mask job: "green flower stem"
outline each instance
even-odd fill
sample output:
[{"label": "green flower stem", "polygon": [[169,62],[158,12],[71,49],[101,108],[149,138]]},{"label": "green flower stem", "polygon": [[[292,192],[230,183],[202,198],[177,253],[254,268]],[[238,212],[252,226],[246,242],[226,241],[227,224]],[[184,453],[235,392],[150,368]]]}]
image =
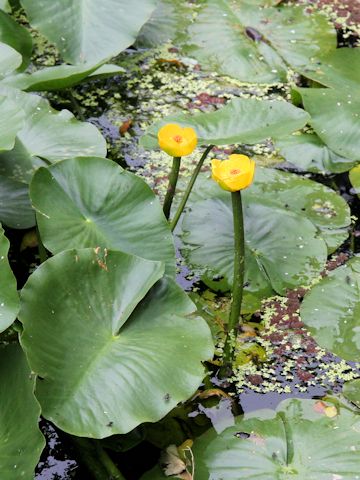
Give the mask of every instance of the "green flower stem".
[{"label": "green flower stem", "polygon": [[171,170],[169,177],[169,182],[163,206],[163,211],[166,219],[169,219],[171,208],[172,203],[175,192],[179,174],[181,159],[181,157],[173,157],[173,162]]},{"label": "green flower stem", "polygon": [[215,145],[209,145],[205,150],[198,163],[192,175],[188,185],[183,196],[170,226],[173,232],[175,228],[185,207],[190,194],[197,177],[207,156],[214,146]]},{"label": "green flower stem", "polygon": [[245,255],[244,248],[245,244],[244,239],[244,230],[241,191],[231,192],[232,199],[233,217],[235,246],[234,263],[234,270],[232,294],[232,301],[228,325],[228,334],[226,339],[224,353],[225,361],[231,361],[229,338],[229,333],[233,331],[239,324],[243,292],[244,276],[244,265]]}]

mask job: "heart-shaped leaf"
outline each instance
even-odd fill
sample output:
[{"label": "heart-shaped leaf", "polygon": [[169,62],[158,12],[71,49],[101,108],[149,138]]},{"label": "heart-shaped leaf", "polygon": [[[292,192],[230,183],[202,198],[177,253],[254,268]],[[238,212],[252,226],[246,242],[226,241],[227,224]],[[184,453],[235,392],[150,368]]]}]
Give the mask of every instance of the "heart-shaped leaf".
[{"label": "heart-shaped leaf", "polygon": [[314,133],[297,133],[284,138],[279,139],[274,143],[280,153],[286,160],[300,170],[317,173],[341,173],[347,171],[355,165],[356,161],[340,156],[328,148],[320,138]]},{"label": "heart-shaped leaf", "polygon": [[30,202],[28,185],[5,177],[0,175],[0,221],[7,226],[16,229],[22,229],[29,228],[35,225],[35,213]]},{"label": "heart-shaped leaf", "polygon": [[360,99],[356,92],[345,90],[341,90],[317,88],[297,88],[296,91],[300,93],[305,108],[311,115],[311,124],[317,134],[330,149],[337,154],[348,159],[356,161],[360,161],[360,137],[358,133],[360,126]]},{"label": "heart-shaped leaf", "polygon": [[300,310],[302,320],[310,331],[319,345],[324,348],[347,360],[360,361],[360,259],[355,257],[344,265],[331,272],[317,284],[311,290],[305,297]]},{"label": "heart-shaped leaf", "polygon": [[[350,210],[345,201],[330,189],[310,180],[291,174],[270,169],[257,168],[253,185],[242,193],[244,204],[246,248],[246,281],[244,305],[245,310],[254,304],[254,295],[258,300],[273,292],[284,293],[285,289],[307,284],[323,269],[327,254],[324,239],[328,245],[328,250],[333,252],[347,237],[347,227],[350,223]],[[186,247],[184,252],[192,264],[207,270],[212,274],[225,276],[229,286],[232,282],[234,247],[231,195],[224,191],[213,181],[200,177],[192,194],[190,211],[185,215],[182,228],[186,232],[183,238]],[[259,305],[255,301],[255,308]]]},{"label": "heart-shaped leaf", "polygon": [[273,82],[286,81],[287,64],[296,67],[308,64],[311,57],[336,49],[336,36],[335,31],[323,16],[314,12],[307,14],[304,7],[286,6],[278,8],[262,8],[250,1],[232,2],[228,0],[209,0],[202,4],[199,12],[189,30],[189,52],[203,64],[221,73],[233,76],[245,82]]},{"label": "heart-shaped leaf", "polygon": [[[197,480],[269,480],[283,480],[287,479],[302,480],[354,480],[358,475],[360,440],[359,432],[360,426],[360,417],[347,409],[343,408],[338,409],[329,403],[319,401],[291,399],[283,401],[276,410],[258,410],[243,417],[237,417],[235,424],[219,434],[212,428],[194,442],[193,450],[195,473],[193,477]],[[140,480],[159,480],[167,478],[158,466],[144,476]],[[180,475],[173,478],[181,478]]]},{"label": "heart-shaped leaf", "polygon": [[19,345],[15,344],[0,345],[0,467],[2,479],[15,479],[33,480],[35,467],[45,445],[45,441],[38,427],[38,422],[40,415],[40,407],[33,394],[35,379],[31,373],[24,354]]},{"label": "heart-shaped leaf", "polygon": [[175,274],[175,256],[172,236],[158,200],[147,184],[137,176],[124,170],[112,161],[100,158],[88,157],[90,158],[77,158],[59,162],[48,169],[42,167],[35,173],[30,189],[30,195],[37,214],[38,225],[44,245],[54,253],[71,248],[95,247],[114,248],[152,260],[161,260],[165,262],[167,273]]},{"label": "heart-shaped leaf", "polygon": [[21,0],[31,24],[47,37],[50,41],[56,45],[64,59],[70,63],[76,64],[85,63],[97,63],[116,55],[133,43],[140,28],[148,20],[156,6],[156,0],[134,0],[131,4],[131,8],[126,0],[102,0],[100,5],[98,0],[58,0],[54,2],[42,2],[38,0]]},{"label": "heart-shaped leaf", "polygon": [[17,290],[16,280],[11,269],[8,260],[9,242],[4,234],[4,230],[0,227],[0,333],[6,329],[13,323],[17,316],[19,309],[19,298]]},{"label": "heart-shaped leaf", "polygon": [[22,291],[22,303],[20,318],[24,325],[21,341],[33,370],[38,376],[36,394],[42,406],[44,416],[66,431],[80,436],[105,437],[117,433],[125,433],[144,422],[155,422],[171,410],[178,402],[187,399],[196,389],[205,373],[201,363],[214,353],[210,332],[204,320],[188,316],[195,311],[195,306],[173,280],[162,278],[164,268],[162,262],[154,262],[120,252],[84,249],[65,251],[46,261],[33,273]]},{"label": "heart-shaped leaf", "polygon": [[196,478],[204,480],[210,477],[215,480],[226,479],[239,480],[243,478],[249,479],[292,478],[296,479],[321,480],[337,479],[352,480],[358,474],[358,451],[360,447],[360,417],[343,408],[334,418],[326,416],[326,408],[332,408],[331,404],[309,400],[286,400],[280,404],[276,411],[268,410],[258,411],[237,420],[236,425],[227,429],[218,436],[212,429],[199,439],[194,448]]},{"label": "heart-shaped leaf", "polygon": [[[106,156],[106,142],[96,127],[86,122],[80,122],[67,110],[57,111],[51,108],[48,101],[36,95],[24,93],[17,89],[0,84],[0,95],[6,95],[8,100],[15,103],[18,107],[22,106],[25,113],[25,125],[18,131],[14,150],[0,154],[0,174],[19,181],[29,182],[35,168],[59,160],[76,156],[86,156],[91,155]],[[11,124],[6,117],[3,123]]]},{"label": "heart-shaped leaf", "polygon": [[29,32],[4,11],[0,10],[0,42],[5,43],[13,48],[22,55],[22,63],[20,69],[23,70],[27,67],[30,62],[30,59],[32,51],[32,38]]},{"label": "heart-shaped leaf", "polygon": [[[312,279],[318,275],[324,267],[327,255],[326,243],[317,235],[316,229],[310,221],[300,215],[279,208],[274,204],[254,198],[248,199],[244,197],[245,235],[246,240],[245,251],[245,292],[250,296],[250,300],[245,294],[244,311],[248,310],[247,303],[253,303],[253,295],[259,300],[266,296],[270,296],[273,290],[280,294],[284,294],[286,290],[310,283]],[[200,266],[214,275],[224,276],[230,286],[232,282],[234,255],[233,223],[231,205],[231,196],[227,199],[213,198],[196,203],[192,206],[192,210],[185,215],[182,227],[185,233],[182,238],[187,248],[184,252],[193,266]]]},{"label": "heart-shaped leaf", "polygon": [[146,148],[158,148],[157,133],[162,126],[168,123],[176,123],[183,126],[192,127],[196,130],[199,144],[206,145],[212,144],[217,145],[223,145],[239,143],[255,144],[269,137],[281,137],[303,127],[309,120],[308,114],[301,109],[295,107],[288,102],[251,99],[234,99],[225,106],[216,111],[208,113],[199,113],[194,115],[184,114],[170,116],[156,122],[140,140],[141,145]]}]

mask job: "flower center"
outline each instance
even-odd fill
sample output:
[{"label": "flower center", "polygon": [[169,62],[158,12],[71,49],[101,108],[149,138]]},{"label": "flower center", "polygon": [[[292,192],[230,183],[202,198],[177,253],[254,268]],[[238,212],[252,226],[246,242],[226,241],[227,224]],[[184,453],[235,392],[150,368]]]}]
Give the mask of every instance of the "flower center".
[{"label": "flower center", "polygon": [[175,135],[173,138],[174,141],[178,143],[181,143],[183,139],[184,138],[180,135]]},{"label": "flower center", "polygon": [[239,169],[233,169],[231,170],[230,171],[230,175],[237,175],[241,173],[241,170]]}]

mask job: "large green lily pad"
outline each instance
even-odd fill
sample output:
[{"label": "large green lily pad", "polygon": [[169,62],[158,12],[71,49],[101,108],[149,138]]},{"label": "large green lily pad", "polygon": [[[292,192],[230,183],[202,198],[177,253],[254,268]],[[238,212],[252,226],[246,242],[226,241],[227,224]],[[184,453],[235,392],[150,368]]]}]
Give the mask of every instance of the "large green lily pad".
[{"label": "large green lily pad", "polygon": [[341,173],[347,171],[354,166],[357,162],[353,160],[340,156],[327,147],[325,143],[314,133],[303,133],[297,132],[285,138],[278,139],[274,144],[280,153],[286,160],[300,170],[317,173]]},{"label": "large green lily pad", "polygon": [[76,64],[85,63],[96,63],[107,59],[116,55],[129,46],[135,41],[138,32],[142,26],[150,17],[156,6],[156,0],[134,0],[131,5],[125,0],[102,0],[100,4],[97,0],[59,0],[52,2],[33,0],[21,0],[31,24],[35,27],[56,45],[64,59],[70,63]]},{"label": "large green lily pad", "polygon": [[198,137],[198,143],[204,145],[223,145],[239,143],[255,144],[269,137],[281,137],[301,128],[310,120],[307,113],[285,101],[275,101],[251,99],[234,99],[225,106],[215,112],[205,113],[199,113],[194,115],[186,114],[175,115],[162,119],[151,126],[146,134],[140,140],[141,145],[149,149],[158,147],[157,132],[162,126],[168,123],[174,123],[184,126],[192,127],[196,130]]},{"label": "large green lily pad", "polygon": [[45,441],[38,427],[38,423],[40,415],[40,407],[33,394],[35,378],[31,373],[24,354],[18,344],[0,345],[0,467],[1,475],[4,480],[20,479],[33,480],[35,467],[39,460],[40,455],[45,445]]},{"label": "large green lily pad", "polygon": [[229,0],[210,0],[204,2],[194,22],[189,29],[190,54],[194,56],[204,65],[220,73],[232,76],[246,82],[272,83],[286,80],[287,64],[296,67],[309,64],[309,58],[336,49],[336,36],[334,28],[330,26],[325,17],[314,12],[307,14],[304,7],[286,6],[278,8],[264,8],[249,1],[233,2]]},{"label": "large green lily pad", "polygon": [[[17,133],[17,137],[13,150],[0,154],[0,174],[18,181],[29,182],[35,169],[40,166],[59,160],[76,156],[86,156],[93,155],[106,156],[106,142],[97,128],[89,123],[76,120],[72,113],[67,110],[57,111],[52,108],[47,100],[43,99],[39,96],[22,92],[14,88],[0,84],[0,95],[6,95],[10,101],[15,103],[19,109],[20,105],[25,112],[25,122],[23,126]],[[10,123],[7,118],[6,122]]]},{"label": "large green lily pad", "polygon": [[360,161],[360,137],[358,133],[360,128],[360,99],[356,91],[349,91],[345,89],[340,90],[320,88],[297,88],[296,91],[300,93],[305,108],[311,115],[311,124],[317,134],[321,139],[332,151],[341,156],[354,161]]},{"label": "large green lily pad", "polygon": [[66,431],[79,436],[106,437],[116,433],[126,433],[143,422],[156,422],[179,403],[191,396],[201,382],[205,371],[201,363],[213,355],[213,345],[209,329],[204,320],[190,315],[197,309],[174,281],[163,276],[165,266],[160,262],[154,262],[120,252],[89,249],[65,251],[46,261],[33,273],[22,291],[22,304],[20,318],[24,326],[21,342],[33,370],[38,376],[36,391],[44,416]]},{"label": "large green lily pad", "polygon": [[[333,409],[330,403],[307,400],[292,399],[283,401],[276,410],[259,410],[236,419],[235,425],[228,428],[218,435],[215,430],[211,429],[195,441],[193,451],[196,480],[275,480],[353,480],[357,478],[359,470],[360,430],[360,417],[347,409],[343,408],[332,418],[326,415],[329,408]],[[158,467],[144,476],[141,480],[159,480],[167,478]],[[176,475],[172,478],[182,478]]]},{"label": "large green lily pad", "polygon": [[347,360],[360,361],[360,259],[355,257],[344,265],[331,272],[317,284],[311,290],[305,297],[300,310],[302,320],[320,346]]},{"label": "large green lily pad", "polygon": [[297,213],[307,218],[318,228],[322,238],[324,239],[328,247],[328,254],[334,251],[348,238],[348,228],[351,222],[351,211],[346,201],[334,191],[320,183],[289,173],[284,172],[274,169],[258,168],[256,174],[256,179],[251,189],[245,191],[245,196],[260,198],[264,201],[274,202],[280,207]]},{"label": "large green lily pad", "polygon": [[5,236],[2,228],[0,225],[0,333],[6,329],[13,323],[17,316],[19,309],[19,297],[17,291],[17,287],[16,280],[11,269],[8,261],[9,241]]},{"label": "large green lily pad", "polygon": [[[286,290],[310,283],[313,278],[319,275],[325,264],[327,253],[325,241],[318,237],[316,229],[312,223],[302,216],[278,207],[260,199],[245,199],[244,214],[246,243],[245,248],[245,303],[243,307],[247,310],[246,303],[254,300],[253,295],[259,300],[275,291],[280,294],[284,294]],[[185,215],[182,227],[184,232],[183,239],[186,246],[185,254],[193,266],[200,266],[211,274],[224,276],[230,286],[232,282],[234,261],[234,244],[231,199],[230,194],[228,199],[211,198],[194,204],[191,210]]]},{"label": "large green lily pad", "polygon": [[212,429],[201,437],[194,447],[195,465],[195,476],[201,480],[211,477],[215,480],[225,479],[232,480],[249,479],[267,480],[304,479],[313,480],[354,479],[358,473],[360,441],[360,417],[345,409],[333,418],[329,418],[324,411],[329,405],[311,400],[286,400],[279,405],[276,412],[269,410],[258,411],[237,420],[236,425],[227,429],[218,436]]},{"label": "large green lily pad", "polygon": [[360,83],[360,50],[356,48],[341,48],[332,51],[318,58],[314,58],[307,66],[299,70],[303,75],[325,86],[330,87],[337,88],[341,90],[348,89],[350,93],[359,89]]},{"label": "large green lily pad", "polygon": [[28,185],[5,177],[0,175],[0,221],[7,226],[16,229],[22,229],[29,228],[35,225],[35,213],[30,203],[29,190]]},{"label": "large green lily pad", "polygon": [[[256,306],[261,298],[274,292],[284,293],[286,289],[310,283],[323,269],[327,254],[326,243],[330,252],[336,249],[347,237],[347,227],[350,222],[350,212],[347,203],[330,189],[310,180],[291,174],[270,169],[257,168],[253,185],[242,193],[244,204],[246,249],[246,282],[244,304],[245,311],[257,298]],[[185,215],[182,227],[184,232],[185,253],[193,266],[198,266],[212,274],[224,276],[230,286],[232,283],[234,246],[231,195],[209,179],[200,178],[193,191],[191,199],[191,209]]]},{"label": "large green lily pad", "polygon": [[167,273],[175,274],[175,256],[172,236],[158,200],[148,185],[137,176],[124,170],[114,162],[101,158],[87,157],[65,160],[48,168],[40,168],[35,174],[30,187],[30,194],[33,205],[37,212],[38,225],[44,244],[53,254],[71,248],[95,247],[114,248],[152,260],[161,260],[165,262]]}]

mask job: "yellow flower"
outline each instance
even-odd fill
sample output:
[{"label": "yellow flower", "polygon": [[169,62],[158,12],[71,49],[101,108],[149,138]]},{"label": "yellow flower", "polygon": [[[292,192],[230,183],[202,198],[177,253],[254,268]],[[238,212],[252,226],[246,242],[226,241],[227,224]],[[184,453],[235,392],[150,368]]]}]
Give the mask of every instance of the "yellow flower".
[{"label": "yellow flower", "polygon": [[211,160],[212,172],[212,178],[224,189],[231,192],[239,191],[248,187],[252,183],[255,169],[255,162],[245,155],[237,154],[232,154],[229,159],[222,161],[217,159]]},{"label": "yellow flower", "polygon": [[176,157],[182,157],[191,154],[196,147],[197,143],[197,136],[195,130],[189,127],[183,128],[176,124],[167,124],[160,129],[158,133],[158,141],[161,149],[171,156]]}]

